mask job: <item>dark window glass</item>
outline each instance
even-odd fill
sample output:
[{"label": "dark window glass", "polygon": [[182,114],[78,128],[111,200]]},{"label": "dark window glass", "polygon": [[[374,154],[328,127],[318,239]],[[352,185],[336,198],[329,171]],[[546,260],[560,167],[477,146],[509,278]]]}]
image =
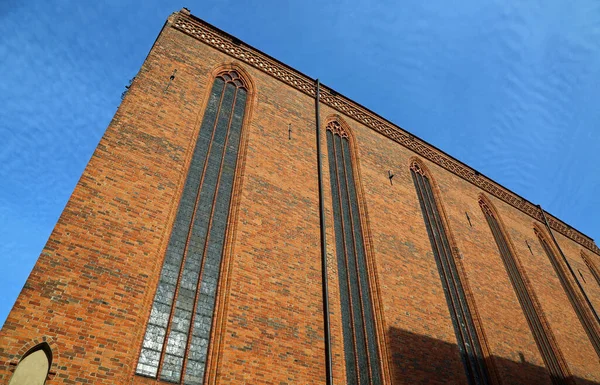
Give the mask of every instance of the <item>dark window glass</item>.
[{"label": "dark window glass", "polygon": [[525,272],[520,269],[519,265],[514,256],[502,231],[499,223],[490,209],[485,202],[480,201],[480,205],[499,249],[500,255],[529,326],[536,343],[552,379],[553,384],[569,384],[568,375],[563,368],[565,362],[560,352],[552,343],[553,337],[550,330],[545,327],[540,315],[538,313],[534,303],[539,303],[534,292],[530,291],[526,285],[526,281]]},{"label": "dark window glass", "polygon": [[201,385],[203,381],[221,263],[234,176],[247,93],[237,73],[231,71],[216,78],[211,91],[174,223],[136,372],[142,375],[153,377],[160,376],[162,380],[190,385]]},{"label": "dark window glass", "polygon": [[581,256],[585,263],[588,268],[592,274],[597,284],[600,286],[600,273],[597,268],[596,266],[589,258],[585,253],[581,252]]},{"label": "dark window glass", "polygon": [[368,279],[365,249],[360,220],[360,216],[348,138],[342,133],[340,123],[332,122],[327,127],[327,140],[332,196],[338,275],[340,291],[346,373],[348,384],[380,384],[382,380],[376,338],[376,331]]},{"label": "dark window glass", "polygon": [[577,290],[571,280],[570,280],[562,262],[557,257],[552,249],[549,245],[544,237],[536,230],[538,238],[555,271],[564,290],[567,295],[572,306],[598,355],[600,355],[600,339],[595,330],[596,324],[590,309],[582,302],[583,296],[578,296]]},{"label": "dark window glass", "polygon": [[468,379],[470,384],[490,384],[488,371],[484,360],[480,342],[466,297],[465,291],[461,282],[456,262],[452,253],[440,213],[437,206],[429,179],[416,163],[410,168],[421,207],[422,212],[443,287],[454,328],[458,347]]}]

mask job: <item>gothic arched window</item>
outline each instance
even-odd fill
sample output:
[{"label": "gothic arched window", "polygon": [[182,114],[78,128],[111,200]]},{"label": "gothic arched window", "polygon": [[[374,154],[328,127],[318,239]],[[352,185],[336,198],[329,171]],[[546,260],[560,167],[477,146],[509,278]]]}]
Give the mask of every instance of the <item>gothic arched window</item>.
[{"label": "gothic arched window", "polygon": [[47,343],[42,343],[29,350],[23,357],[18,364],[12,377],[8,384],[9,385],[44,385],[52,362],[52,353],[50,348]]},{"label": "gothic arched window", "polygon": [[434,256],[448,305],[457,340],[458,347],[469,383],[474,384],[490,384],[490,375],[484,357],[481,343],[469,305],[463,282],[460,277],[459,268],[454,257],[444,224],[444,219],[435,198],[430,177],[421,164],[415,160],[411,165],[411,172],[419,200]]},{"label": "gothic arched window", "polygon": [[200,385],[203,381],[214,310],[235,171],[248,92],[246,83],[235,70],[222,72],[215,79],[209,97],[171,234],[136,370],[137,374],[177,383]]},{"label": "gothic arched window", "polygon": [[534,226],[534,231],[537,235],[538,239],[551,263],[568,298],[572,306],[597,354],[600,356],[600,339],[597,333],[597,324],[593,317],[591,309],[584,304],[585,299],[581,293],[577,291],[575,285],[569,277],[565,269],[564,262],[557,257],[547,238],[540,229]]},{"label": "gothic arched window", "polygon": [[338,121],[331,121],[326,126],[329,166],[331,182],[336,251],[341,305],[342,325],[347,384],[381,384],[382,380],[376,336],[376,330],[367,270],[366,252],[361,225],[359,207],[348,134]]},{"label": "gothic arched window", "polygon": [[479,202],[481,208],[490,228],[498,248],[502,260],[510,280],[537,346],[554,384],[571,384],[569,371],[565,361],[555,341],[552,331],[548,328],[535,293],[530,289],[527,276],[515,254],[504,230],[491,203],[487,198],[481,196]]}]

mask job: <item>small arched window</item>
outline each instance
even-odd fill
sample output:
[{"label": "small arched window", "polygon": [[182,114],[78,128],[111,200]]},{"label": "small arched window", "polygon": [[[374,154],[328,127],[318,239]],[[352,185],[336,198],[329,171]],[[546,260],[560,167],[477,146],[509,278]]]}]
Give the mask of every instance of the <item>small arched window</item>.
[{"label": "small arched window", "polygon": [[42,343],[29,350],[23,357],[18,364],[12,377],[8,384],[9,385],[44,385],[52,362],[52,355],[50,347],[47,343]]}]

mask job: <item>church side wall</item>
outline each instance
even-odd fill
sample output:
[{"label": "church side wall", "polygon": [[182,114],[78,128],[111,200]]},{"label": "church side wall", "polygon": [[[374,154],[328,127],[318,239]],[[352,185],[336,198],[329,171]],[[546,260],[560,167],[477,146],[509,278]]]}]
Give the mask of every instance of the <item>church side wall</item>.
[{"label": "church side wall", "polygon": [[[347,117],[341,115],[354,131],[359,150],[361,182],[364,189],[380,290],[383,303],[387,347],[392,360],[394,383],[419,383],[436,375],[440,378],[454,378],[461,382],[465,381],[455,337],[437,269],[409,168],[415,154]],[[431,162],[424,160],[439,188],[440,198],[446,213],[450,230],[455,240],[458,251],[489,347],[493,362],[504,381],[527,384],[550,381],[543,362],[502,262],[492,234],[478,203],[479,196],[483,191]],[[488,196],[496,207],[540,305],[572,375],[580,379],[599,380],[600,366],[595,352],[533,230],[534,219],[496,198]],[[593,302],[597,303],[595,282],[580,257],[581,246],[554,231],[573,268],[587,271],[587,284],[582,284]],[[439,350],[438,357],[444,364],[431,365],[434,350]],[[339,112],[324,107],[322,117]],[[429,341],[410,346],[407,341]],[[391,184],[388,178],[388,169],[394,174]],[[599,256],[587,251],[593,259]],[[531,246],[531,253],[525,242]]]},{"label": "church side wall", "polygon": [[[93,155],[0,333],[0,382],[7,382],[20,358],[35,343],[47,341],[54,355],[48,384],[150,384],[158,381],[134,374],[167,244],[215,71],[224,65],[242,69],[253,83],[236,177],[236,196],[230,213],[228,237],[207,368],[210,384],[245,383],[305,384],[325,383],[324,346],[314,99],[266,74],[204,44],[167,24],[141,69]],[[424,384],[467,383],[452,323],[409,167],[416,154],[334,109],[321,105],[321,123],[334,116],[350,128],[356,157],[354,162],[369,266],[369,276],[377,323],[384,378],[391,384]],[[460,263],[490,357],[504,384],[550,383],[548,375],[478,202],[482,190],[423,158],[435,183]],[[487,194],[497,210],[570,371],[582,385],[600,381],[600,365],[597,356],[533,230],[533,218]],[[337,286],[331,192],[324,129],[322,133],[330,288],[334,383],[346,383],[339,292]],[[600,290],[582,259],[580,245],[556,232],[557,239],[575,271],[581,270],[587,279],[583,286],[592,302],[600,308]],[[600,255],[585,251],[600,267]],[[395,173],[391,183],[387,171]]]}]

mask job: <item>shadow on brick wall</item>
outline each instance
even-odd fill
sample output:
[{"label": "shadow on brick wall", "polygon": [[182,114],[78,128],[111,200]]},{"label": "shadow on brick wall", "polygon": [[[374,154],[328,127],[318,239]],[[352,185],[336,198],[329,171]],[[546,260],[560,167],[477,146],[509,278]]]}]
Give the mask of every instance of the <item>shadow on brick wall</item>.
[{"label": "shadow on brick wall", "polygon": [[[416,334],[392,327],[389,331],[390,352],[393,364],[392,368],[393,384],[397,385],[420,384],[435,385],[440,384],[467,384],[467,381],[457,345],[449,343],[425,336]],[[516,350],[515,355],[517,361],[494,356],[493,360],[497,370],[502,379],[503,384],[528,385],[552,385],[552,381],[546,368],[529,363],[524,355]],[[577,385],[600,385],[600,383],[579,378],[572,378]]]}]

